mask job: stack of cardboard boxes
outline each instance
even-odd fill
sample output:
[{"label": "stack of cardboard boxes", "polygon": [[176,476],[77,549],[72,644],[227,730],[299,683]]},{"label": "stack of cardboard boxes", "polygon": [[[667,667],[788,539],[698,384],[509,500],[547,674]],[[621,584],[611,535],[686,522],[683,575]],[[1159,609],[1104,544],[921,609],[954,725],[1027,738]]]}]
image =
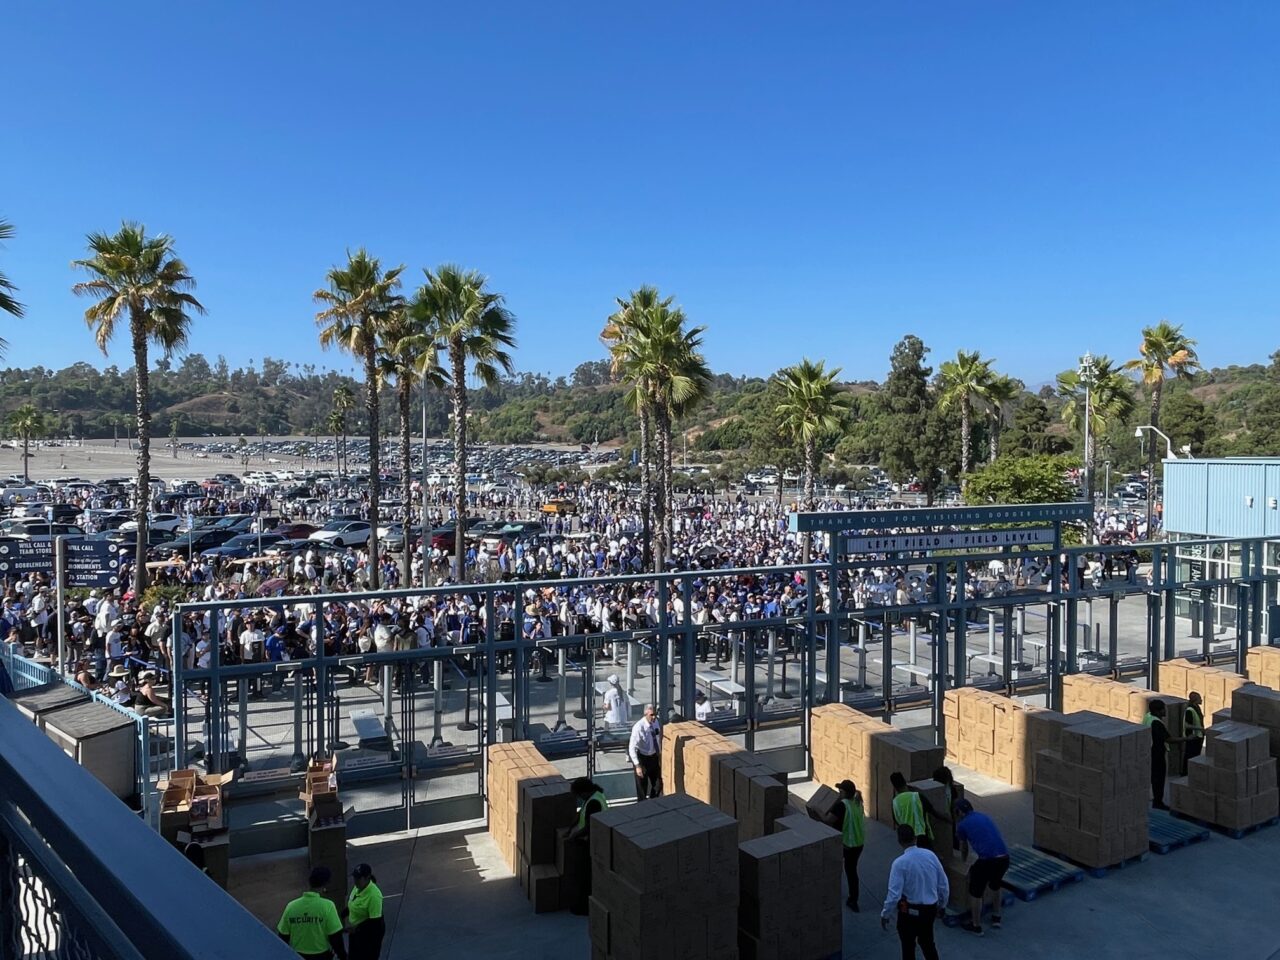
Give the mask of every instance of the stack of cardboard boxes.
[{"label": "stack of cardboard boxes", "polygon": [[1193,690],[1202,696],[1202,706],[1207,724],[1212,722],[1213,715],[1223,709],[1231,707],[1233,691],[1248,681],[1233,670],[1194,663],[1184,658],[1161,662],[1158,669],[1158,684],[1160,692],[1185,700]]},{"label": "stack of cardboard boxes", "polygon": [[739,845],[739,873],[740,887],[738,943],[741,960],[822,960],[841,954],[843,927],[841,884],[843,852],[839,833],[806,817],[793,815],[780,818],[774,835],[750,840]]},{"label": "stack of cardboard boxes", "polygon": [[[1165,724],[1172,738],[1182,738],[1185,734],[1185,713],[1188,701],[1167,691],[1155,691],[1085,674],[1063,677],[1064,710],[1070,715],[1078,711],[1090,711],[1141,724],[1150,709],[1150,703],[1157,699],[1163,702],[1166,708]],[[1185,774],[1185,752],[1178,744],[1172,744],[1168,752],[1167,771],[1172,777]]]},{"label": "stack of cardboard boxes", "polygon": [[664,789],[668,792],[681,792],[716,807],[738,821],[740,841],[770,835],[776,820],[787,813],[788,798],[785,775],[719,733],[696,722],[670,724],[665,730],[662,757]]},{"label": "stack of cardboard boxes", "polygon": [[1280,647],[1272,646],[1258,646],[1248,648],[1246,662],[1247,678],[1252,683],[1280,691]]},{"label": "stack of cardboard boxes", "polygon": [[1039,847],[1089,867],[1105,867],[1144,853],[1148,850],[1148,808],[1150,801],[1150,730],[1138,724],[1094,713],[1080,713],[1075,724],[1062,728],[1060,750],[1042,750],[1037,754],[1034,793],[1034,843]]},{"label": "stack of cardboard boxes", "polygon": [[1280,758],[1280,691],[1253,683],[1248,683],[1234,689],[1230,712],[1231,719],[1236,722],[1248,724],[1267,730],[1269,739],[1269,755],[1274,758]]},{"label": "stack of cardboard boxes", "polygon": [[192,768],[171,771],[167,780],[158,781],[157,788],[161,803],[160,828],[163,837],[173,843],[177,843],[177,833],[182,830],[191,834],[212,833],[223,830],[226,824],[223,800],[223,789],[234,780],[234,771],[222,774],[202,774]]},{"label": "stack of cardboard boxes", "polygon": [[1280,793],[1277,789],[1277,762],[1270,754],[1270,739],[1267,729],[1238,722],[1219,722],[1206,731],[1205,753],[1188,761],[1188,776],[1170,780],[1171,805],[1174,810],[1197,820],[1233,830],[1245,829],[1275,818],[1280,810]]},{"label": "stack of cardboard boxes", "polygon": [[821,783],[831,785],[846,779],[852,780],[863,794],[866,815],[892,825],[890,775],[897,770],[909,782],[929,778],[944,762],[944,748],[927,743],[910,733],[902,731],[842,704],[826,704],[811,711],[812,752],[815,778]]},{"label": "stack of cardboard boxes", "polygon": [[1039,750],[1059,750],[1061,728],[1075,722],[1070,718],[1053,710],[1027,705],[1001,695],[970,687],[946,690],[944,707],[947,729],[947,760],[964,766],[1021,788],[1031,787],[1034,783],[1035,756]]},{"label": "stack of cardboard boxes", "polygon": [[527,740],[491,745],[487,748],[489,808],[489,830],[509,868],[520,878],[521,885],[537,912],[555,911],[561,908],[561,884],[557,861],[557,830],[572,826],[576,819],[576,803],[565,778]]},{"label": "stack of cardboard boxes", "polygon": [[589,929],[593,960],[649,960],[656,957],[689,960],[735,960],[738,956],[739,857],[736,825],[731,817],[686,795],[671,794],[643,803],[613,808],[591,818],[592,893],[589,902]]}]

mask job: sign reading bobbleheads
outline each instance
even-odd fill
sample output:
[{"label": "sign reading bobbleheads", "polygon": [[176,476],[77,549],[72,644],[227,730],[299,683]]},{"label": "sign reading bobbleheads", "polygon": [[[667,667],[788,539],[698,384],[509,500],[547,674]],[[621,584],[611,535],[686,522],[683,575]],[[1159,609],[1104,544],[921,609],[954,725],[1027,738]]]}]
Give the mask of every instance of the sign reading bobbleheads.
[{"label": "sign reading bobbleheads", "polygon": [[[77,588],[113,588],[120,584],[120,558],[118,545],[107,540],[63,540],[66,587]],[[0,543],[0,576],[12,576],[30,573],[54,574],[55,565],[55,546],[53,540],[2,539]]]}]

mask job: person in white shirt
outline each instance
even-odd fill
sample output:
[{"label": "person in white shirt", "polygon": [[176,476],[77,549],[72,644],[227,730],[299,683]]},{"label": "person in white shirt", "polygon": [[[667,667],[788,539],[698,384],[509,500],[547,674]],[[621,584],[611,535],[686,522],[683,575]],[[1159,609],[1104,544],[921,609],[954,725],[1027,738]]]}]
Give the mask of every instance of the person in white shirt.
[{"label": "person in white shirt", "polygon": [[713,711],[712,705],[703,692],[699,690],[695,696],[695,719],[698,721],[704,721],[708,720],[712,717]]},{"label": "person in white shirt", "polygon": [[899,824],[897,834],[904,852],[892,863],[887,894],[882,910],[881,927],[887,929],[891,917],[897,916],[897,929],[904,957],[914,957],[917,943],[925,960],[937,960],[938,954],[934,941],[934,923],[949,899],[949,886],[946,874],[938,858],[932,851],[917,846],[914,829],[909,824]]},{"label": "person in white shirt", "polygon": [[621,688],[618,675],[614,673],[607,678],[609,686],[604,695],[604,720],[610,726],[620,726],[630,721],[631,711],[631,705],[627,693]]},{"label": "person in white shirt", "polygon": [[662,741],[662,731],[654,704],[650,703],[645,706],[643,717],[633,726],[628,746],[628,756],[633,766],[636,780],[637,799],[641,801],[660,796],[662,789],[660,753]]}]

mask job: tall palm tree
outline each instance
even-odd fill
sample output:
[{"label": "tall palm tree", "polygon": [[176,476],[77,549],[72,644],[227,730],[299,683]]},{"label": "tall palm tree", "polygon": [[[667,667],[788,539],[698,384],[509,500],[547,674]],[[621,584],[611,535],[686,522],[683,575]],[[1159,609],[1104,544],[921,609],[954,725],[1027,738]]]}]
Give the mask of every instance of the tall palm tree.
[{"label": "tall palm tree", "polygon": [[97,302],[85,311],[85,318],[104,354],[121,318],[127,316],[134,360],[136,413],[138,446],[135,508],[137,527],[134,578],[134,596],[140,596],[147,584],[146,559],[148,542],[147,522],[150,497],[150,472],[149,345],[153,343],[162,348],[166,357],[186,344],[193,314],[204,314],[204,308],[190,291],[197,285],[184,262],[174,255],[174,242],[168,235],[146,236],[145,226],[125,222],[114,236],[96,232],[87,236],[90,258],[74,261],[72,265],[89,273],[93,279],[73,285],[73,293],[94,298]]},{"label": "tall palm tree", "polygon": [[989,434],[989,462],[994,463],[999,454],[1000,437],[1004,427],[1007,406],[1021,393],[1023,386],[1019,380],[1003,375],[994,375],[983,391],[983,398],[988,408],[990,417]]},{"label": "tall palm tree", "polygon": [[[840,390],[836,380],[841,368],[826,369],[823,361],[814,363],[804,357],[800,363],[780,370],[776,376],[784,392],[784,399],[774,408],[782,428],[803,450],[803,501],[805,510],[814,511],[818,441],[838,431],[848,415],[851,407],[849,395]],[[809,563],[812,538],[806,534],[802,543],[803,563]]]},{"label": "tall palm tree", "polygon": [[313,297],[316,302],[328,305],[316,316],[322,348],[338,347],[363,361],[366,386],[366,410],[369,434],[369,520],[371,532],[368,544],[370,587],[378,588],[380,559],[377,536],[379,521],[380,485],[379,428],[380,424],[378,358],[378,346],[381,329],[402,302],[396,291],[403,265],[384,271],[379,259],[370,256],[363,248],[349,255],[346,266],[333,266],[325,276],[329,287],[316,290]]},{"label": "tall palm tree", "polygon": [[339,415],[341,431],[341,439],[339,473],[345,473],[348,466],[347,457],[347,415],[354,408],[355,402],[354,394],[349,385],[344,382],[339,384],[334,390],[332,403],[334,412]]},{"label": "tall palm tree", "polygon": [[972,465],[971,450],[972,417],[975,404],[980,402],[992,376],[992,360],[983,360],[978,351],[968,352],[959,349],[955,360],[944,361],[939,368],[939,404],[944,410],[958,406],[961,414],[961,462],[962,484]]},{"label": "tall palm tree", "polygon": [[455,561],[458,580],[465,578],[465,564],[467,429],[467,369],[485,386],[495,386],[502,371],[510,375],[513,369],[509,350],[515,347],[514,333],[515,319],[505,306],[502,295],[485,289],[487,278],[477,272],[464,270],[454,265],[443,265],[434,271],[424,270],[427,281],[414,296],[415,308],[430,326],[431,337],[448,353],[449,382],[453,401],[455,473]]},{"label": "tall palm tree", "polygon": [[32,404],[28,403],[22,405],[10,413],[7,419],[7,425],[22,442],[22,455],[24,471],[24,482],[29,482],[29,446],[31,441],[44,435],[48,429],[48,422],[44,415]]},{"label": "tall palm tree", "polygon": [[[1082,433],[1084,429],[1086,398],[1089,411],[1089,435],[1094,438],[1104,436],[1110,424],[1125,420],[1132,412],[1135,404],[1133,383],[1109,357],[1104,355],[1093,359],[1092,381],[1087,392],[1085,380],[1075,368],[1057,375],[1057,393],[1065,401],[1060,415],[1074,433]],[[1091,483],[1095,475],[1097,441],[1088,444],[1086,474]],[[1086,490],[1086,499],[1092,502],[1093,490]]]},{"label": "tall palm tree", "polygon": [[[424,382],[438,389],[445,385],[448,378],[438,361],[438,345],[435,339],[435,318],[415,297],[406,307],[397,311],[383,330],[380,351],[380,364],[383,375],[395,378],[400,427],[400,449],[402,496],[405,506],[403,555],[404,585],[411,586],[412,556],[411,520],[412,516],[411,421],[410,414],[413,388],[416,383]],[[425,537],[427,520],[422,516],[422,525]]]},{"label": "tall palm tree", "polygon": [[637,414],[640,429],[639,452],[641,480],[643,561],[647,567],[655,553],[661,557],[663,550],[653,551],[654,490],[652,480],[653,452],[653,412],[648,385],[626,376],[629,342],[633,338],[646,311],[660,305],[669,307],[673,298],[662,299],[654,286],[645,285],[630,294],[629,298],[616,298],[618,309],[608,319],[599,337],[610,353],[612,375],[619,380],[628,380],[629,384],[625,399],[627,407]]},{"label": "tall palm tree", "polygon": [[[17,318],[21,318],[24,314],[24,306],[14,298],[17,288],[4,274],[0,272],[0,312],[8,313]],[[12,224],[4,220],[0,220],[0,242],[9,239],[15,234]],[[7,342],[0,337],[0,354],[7,348]]]},{"label": "tall palm tree", "polygon": [[[1181,326],[1173,326],[1164,319],[1154,326],[1143,328],[1139,350],[1140,356],[1124,363],[1124,369],[1140,371],[1142,382],[1150,389],[1150,425],[1158,428],[1164,380],[1170,376],[1184,378],[1190,377],[1200,366],[1195,349],[1196,341],[1183,334]],[[1157,458],[1155,438],[1151,438],[1148,455],[1147,510],[1147,528],[1149,537],[1154,513],[1155,467]]]},{"label": "tall palm tree", "polygon": [[649,306],[634,317],[630,334],[624,342],[622,367],[624,376],[646,392],[648,405],[653,412],[660,472],[660,492],[656,500],[662,548],[655,557],[655,569],[662,569],[674,539],[673,492],[673,424],[708,397],[712,376],[701,351],[703,327],[687,328],[684,311],[672,307],[669,299]]},{"label": "tall palm tree", "polygon": [[335,444],[335,458],[337,459],[339,472],[341,473],[341,452],[340,437],[345,434],[346,426],[345,415],[336,409],[331,409],[325,420],[325,429],[334,436]]}]

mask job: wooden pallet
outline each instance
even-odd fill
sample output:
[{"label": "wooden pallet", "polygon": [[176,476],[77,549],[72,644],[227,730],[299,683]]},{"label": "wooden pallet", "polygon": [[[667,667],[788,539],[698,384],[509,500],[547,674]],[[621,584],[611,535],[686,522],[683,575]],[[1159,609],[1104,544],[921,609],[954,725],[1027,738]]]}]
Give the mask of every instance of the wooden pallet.
[{"label": "wooden pallet", "polygon": [[1019,899],[1029,902],[1043,894],[1057,890],[1065,884],[1079,882],[1085,878],[1084,870],[1056,857],[1027,846],[1015,846],[1010,851],[1010,866],[1003,880],[1003,886]]},{"label": "wooden pallet", "polygon": [[1105,877],[1111,872],[1124,869],[1130,866],[1146,861],[1150,854],[1146,852],[1106,865],[1098,866],[1080,863],[1058,852],[1039,847],[1035,848],[1041,852],[1073,864],[1084,871],[1090,876],[1099,879]]},{"label": "wooden pallet", "polygon": [[1176,818],[1168,811],[1152,809],[1149,813],[1149,847],[1151,851],[1163,855],[1189,844],[1204,841],[1209,838],[1209,829],[1204,826]]},{"label": "wooden pallet", "polygon": [[1233,839],[1240,839],[1257,831],[1280,823],[1280,817],[1272,818],[1245,828],[1230,828],[1197,819],[1180,812],[1174,811],[1173,816],[1180,820],[1197,825],[1207,831],[1211,830]]}]

